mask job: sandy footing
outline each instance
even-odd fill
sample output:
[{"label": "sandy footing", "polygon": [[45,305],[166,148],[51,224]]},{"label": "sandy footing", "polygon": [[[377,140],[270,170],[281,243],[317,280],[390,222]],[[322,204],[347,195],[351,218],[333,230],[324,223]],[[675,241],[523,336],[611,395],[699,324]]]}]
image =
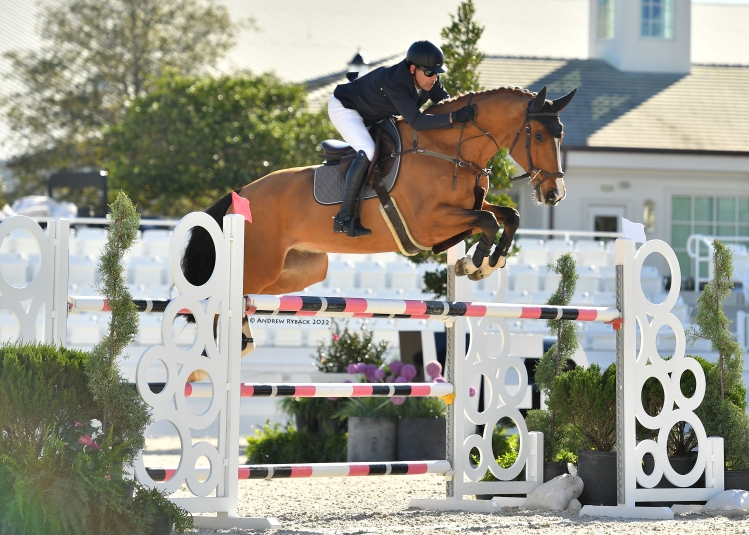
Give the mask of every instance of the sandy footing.
[{"label": "sandy footing", "polygon": [[[461,533],[484,534],[532,533],[565,534],[642,534],[654,532],[681,534],[749,534],[749,517],[740,520],[694,514],[676,516],[672,521],[641,521],[592,518],[563,513],[540,513],[508,508],[497,514],[445,513],[408,509],[410,498],[443,498],[445,486],[443,477],[436,475],[410,476],[294,479],[296,480],[239,481],[239,513],[244,516],[277,518],[281,525],[278,534],[326,534],[407,533],[448,535]],[[202,529],[193,531],[200,534],[229,533]],[[190,491],[183,487],[174,496],[188,496]],[[255,531],[234,530],[230,533],[259,533]]]}]

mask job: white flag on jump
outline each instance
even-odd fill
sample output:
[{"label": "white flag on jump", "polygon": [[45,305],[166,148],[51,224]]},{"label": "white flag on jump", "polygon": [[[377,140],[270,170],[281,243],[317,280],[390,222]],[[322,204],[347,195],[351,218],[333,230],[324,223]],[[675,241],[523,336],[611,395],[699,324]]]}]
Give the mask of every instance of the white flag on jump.
[{"label": "white flag on jump", "polygon": [[647,240],[645,233],[643,224],[632,222],[622,217],[622,226],[623,238],[632,240],[637,243],[645,243]]}]

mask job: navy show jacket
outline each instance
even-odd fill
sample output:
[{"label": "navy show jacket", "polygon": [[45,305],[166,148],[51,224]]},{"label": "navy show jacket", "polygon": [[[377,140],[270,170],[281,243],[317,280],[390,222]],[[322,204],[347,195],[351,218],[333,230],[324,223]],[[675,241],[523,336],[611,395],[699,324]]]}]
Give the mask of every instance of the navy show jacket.
[{"label": "navy show jacket", "polygon": [[434,115],[420,113],[421,106],[429,99],[434,103],[450,97],[438,79],[431,90],[418,92],[407,62],[404,60],[390,67],[380,67],[349,83],[338,85],[334,91],[334,96],[340,100],[344,107],[355,110],[363,117],[365,125],[369,126],[389,116],[400,115],[416,130],[425,130],[453,127],[449,120],[449,113]]}]

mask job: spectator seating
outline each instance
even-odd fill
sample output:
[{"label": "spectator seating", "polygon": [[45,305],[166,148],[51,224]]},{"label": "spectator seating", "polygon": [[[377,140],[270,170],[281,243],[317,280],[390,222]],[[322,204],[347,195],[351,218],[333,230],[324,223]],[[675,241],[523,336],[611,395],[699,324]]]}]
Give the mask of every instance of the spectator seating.
[{"label": "spectator seating", "polygon": [[341,288],[342,290],[346,290],[355,288],[356,271],[353,263],[346,261],[334,261],[329,262],[328,273],[325,282],[326,288]]},{"label": "spectator seating", "polygon": [[5,279],[12,285],[16,287],[22,287],[26,286],[29,280],[28,273],[28,258],[25,254],[9,252],[7,253],[0,253],[0,271]]},{"label": "spectator seating", "polygon": [[608,293],[616,293],[616,265],[608,265],[606,266],[599,266],[599,273],[601,277],[601,282],[600,291]]},{"label": "spectator seating", "polygon": [[387,273],[385,265],[382,262],[368,261],[356,263],[356,271],[358,275],[358,288],[363,289],[371,289],[375,291],[387,288]]},{"label": "spectator seating", "polygon": [[578,265],[588,265],[601,266],[609,264],[609,254],[606,249],[605,245],[603,241],[580,240],[575,244],[574,255],[575,259]]},{"label": "spectator seating", "polygon": [[146,256],[154,256],[167,257],[172,234],[172,230],[160,229],[152,229],[143,231],[140,242],[141,246],[141,255]]},{"label": "spectator seating", "polygon": [[159,256],[149,257],[138,256],[130,258],[129,275],[128,279],[131,284],[138,285],[152,286],[161,285],[165,283],[164,268],[164,261]]},{"label": "spectator seating", "polygon": [[539,290],[539,271],[535,265],[523,264],[517,264],[519,265],[512,266],[509,272],[512,284],[512,289],[517,292],[528,291],[529,293],[533,293]]},{"label": "spectator seating", "polygon": [[91,255],[70,254],[69,259],[69,282],[75,284],[89,284],[98,282],[98,257]]},{"label": "spectator seating", "polygon": [[69,344],[76,346],[92,346],[98,343],[101,339],[99,315],[95,314],[79,313],[81,314],[69,314],[67,322],[67,339]]},{"label": "spectator seating", "polygon": [[525,264],[531,264],[542,265],[546,263],[547,252],[543,240],[537,239],[520,238],[516,241],[516,245],[520,248],[519,257],[519,262]]},{"label": "spectator seating", "polygon": [[410,262],[391,262],[386,264],[386,270],[390,275],[390,281],[389,288],[395,290],[401,290],[408,291],[421,288],[423,277],[420,277],[419,273],[415,265]]},{"label": "spectator seating", "polygon": [[647,296],[651,296],[659,294],[664,290],[663,278],[655,266],[643,265],[641,273],[641,280],[643,293]]},{"label": "spectator seating", "polygon": [[546,242],[547,256],[546,263],[550,264],[556,262],[557,258],[563,254],[568,253],[574,253],[574,243],[570,240],[564,240],[554,239]]},{"label": "spectator seating", "polygon": [[107,236],[107,232],[104,228],[88,227],[77,228],[76,234],[77,254],[99,256],[106,242]]}]

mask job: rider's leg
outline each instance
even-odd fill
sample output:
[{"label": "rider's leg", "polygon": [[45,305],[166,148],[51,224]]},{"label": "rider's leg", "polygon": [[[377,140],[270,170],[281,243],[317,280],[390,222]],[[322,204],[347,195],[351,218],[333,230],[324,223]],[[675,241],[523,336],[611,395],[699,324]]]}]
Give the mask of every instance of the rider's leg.
[{"label": "rider's leg", "polygon": [[363,227],[353,216],[353,207],[370,163],[375,151],[375,144],[358,112],[344,107],[337,98],[331,97],[328,110],[331,120],[344,139],[356,150],[357,154],[347,173],[342,205],[339,213],[334,220],[334,232],[347,232],[349,236],[354,237],[370,235],[371,231]]}]

